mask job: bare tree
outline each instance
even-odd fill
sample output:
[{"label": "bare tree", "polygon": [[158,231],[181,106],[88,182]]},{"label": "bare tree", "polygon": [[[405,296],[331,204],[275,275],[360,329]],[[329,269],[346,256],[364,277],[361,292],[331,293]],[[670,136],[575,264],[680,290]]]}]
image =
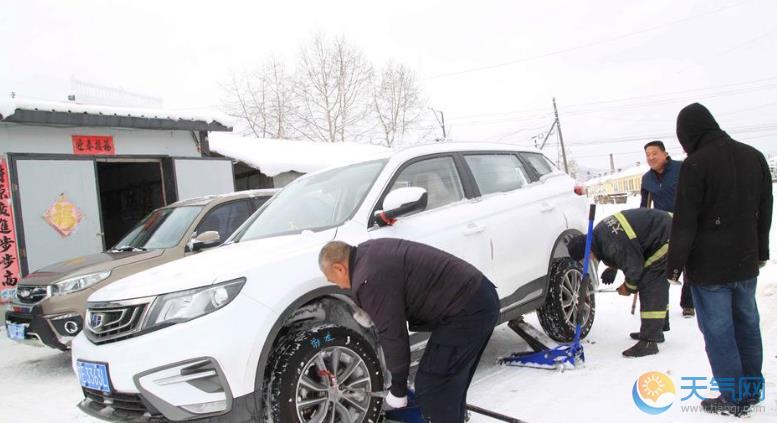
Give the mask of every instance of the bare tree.
[{"label": "bare tree", "polygon": [[241,75],[232,75],[230,81],[223,88],[227,96],[224,106],[228,113],[244,122],[250,133],[257,137],[285,138],[294,134],[293,118],[295,111],[291,77],[287,74],[283,65],[277,58],[271,56],[259,70]]},{"label": "bare tree", "polygon": [[373,99],[374,113],[379,123],[385,138],[386,146],[391,147],[397,141],[402,141],[407,130],[411,129],[420,120],[422,109],[421,94],[413,71],[404,65],[389,61],[383,68],[379,82],[373,89]]},{"label": "bare tree", "polygon": [[374,71],[362,52],[347,43],[343,37],[328,39],[319,33],[312,39],[311,43],[302,49],[299,60],[295,88],[295,93],[299,107],[297,115],[299,119],[302,133],[308,139],[329,142],[335,142],[358,138],[365,125],[365,118],[369,112],[370,82]]}]

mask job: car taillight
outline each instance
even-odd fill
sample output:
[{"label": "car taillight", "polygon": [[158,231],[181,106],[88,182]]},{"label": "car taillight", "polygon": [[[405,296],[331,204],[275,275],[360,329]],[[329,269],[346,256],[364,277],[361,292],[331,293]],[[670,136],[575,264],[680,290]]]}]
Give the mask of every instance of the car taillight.
[{"label": "car taillight", "polygon": [[574,193],[581,196],[584,195],[584,190],[583,186],[579,185],[575,185],[574,189]]}]

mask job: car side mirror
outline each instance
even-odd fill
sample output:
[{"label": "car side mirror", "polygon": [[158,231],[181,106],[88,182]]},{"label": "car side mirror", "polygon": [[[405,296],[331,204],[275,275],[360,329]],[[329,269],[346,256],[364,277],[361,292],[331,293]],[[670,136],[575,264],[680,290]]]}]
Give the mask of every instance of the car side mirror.
[{"label": "car side mirror", "polygon": [[383,210],[379,210],[375,212],[374,217],[376,222],[380,227],[393,225],[398,217],[418,211],[422,211],[427,207],[428,201],[428,193],[424,188],[416,187],[403,187],[391,191],[385,198],[383,202]]},{"label": "car side mirror", "polygon": [[216,231],[207,231],[200,234],[193,239],[190,247],[191,251],[199,251],[208,248],[214,247],[220,245],[220,234]]}]

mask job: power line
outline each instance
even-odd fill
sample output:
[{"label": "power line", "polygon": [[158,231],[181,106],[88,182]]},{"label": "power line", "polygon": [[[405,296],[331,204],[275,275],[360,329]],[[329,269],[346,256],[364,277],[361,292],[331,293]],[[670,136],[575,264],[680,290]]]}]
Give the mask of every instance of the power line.
[{"label": "power line", "polygon": [[444,73],[423,78],[421,80],[428,80],[454,76],[504,67],[553,56],[591,47],[596,45],[609,43],[633,36],[638,35],[671,26],[690,20],[721,12],[739,5],[745,1],[744,0],[710,11],[690,16],[663,24],[628,33],[622,34],[617,36],[586,43],[571,47],[553,51],[546,53],[497,64],[467,69],[459,71]]},{"label": "power line", "polygon": [[[567,109],[579,109],[588,106],[592,106],[615,103],[628,102],[632,100],[655,99],[649,101],[688,100],[690,97],[684,97],[676,96],[678,94],[689,94],[694,93],[698,96],[719,96],[721,92],[731,96],[740,93],[735,90],[724,90],[727,88],[739,87],[743,85],[750,85],[765,82],[776,82],[773,84],[765,84],[749,87],[741,87],[740,90],[747,92],[775,86],[777,86],[777,77],[770,77],[761,79],[718,85],[654,94],[588,102],[565,105]],[[533,108],[511,111],[496,112],[471,115],[467,115],[453,116],[449,121],[458,119],[499,116],[528,114],[532,113],[536,116],[539,112],[545,115],[549,113],[548,109],[544,107]],[[644,103],[632,102],[624,106],[627,107]],[[702,93],[710,90],[718,90],[711,93]],[[675,96],[671,98],[660,98],[667,96]],[[571,113],[565,111],[565,115]],[[616,107],[625,107],[623,106],[613,106]]]}]

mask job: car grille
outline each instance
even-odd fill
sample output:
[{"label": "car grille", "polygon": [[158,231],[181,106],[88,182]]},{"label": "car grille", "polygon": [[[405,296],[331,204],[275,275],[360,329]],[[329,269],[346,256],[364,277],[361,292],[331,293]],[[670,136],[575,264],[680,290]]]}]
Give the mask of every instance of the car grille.
[{"label": "car grille", "polygon": [[105,303],[89,303],[86,315],[86,332],[87,336],[93,343],[98,344],[113,342],[123,339],[132,335],[140,330],[142,322],[149,305],[149,301],[144,299],[123,302]]},{"label": "car grille", "polygon": [[84,405],[93,411],[103,415],[109,414],[112,419],[128,421],[161,422],[167,421],[159,412],[149,405],[144,402],[140,395],[120,393],[114,392],[109,394],[96,390],[83,388],[83,392],[85,397]]},{"label": "car grille", "polygon": [[23,286],[17,286],[16,291],[16,299],[19,303],[28,304],[35,304],[43,300],[49,296],[49,286],[37,286],[25,285]]}]

